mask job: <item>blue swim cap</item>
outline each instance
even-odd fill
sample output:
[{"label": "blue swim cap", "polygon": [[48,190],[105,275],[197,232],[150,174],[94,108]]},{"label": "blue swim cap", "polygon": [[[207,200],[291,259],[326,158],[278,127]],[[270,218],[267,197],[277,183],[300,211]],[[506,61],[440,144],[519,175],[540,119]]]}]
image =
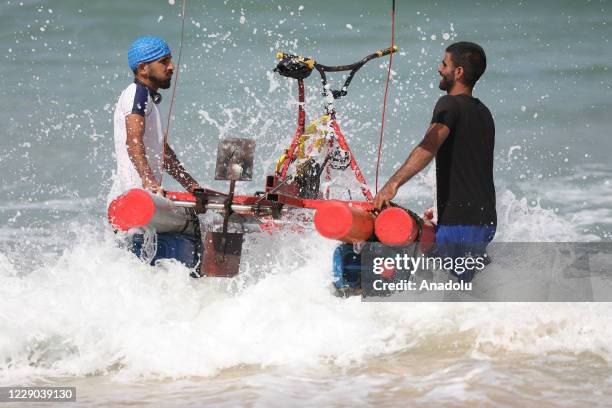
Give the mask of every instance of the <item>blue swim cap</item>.
[{"label": "blue swim cap", "polygon": [[128,63],[131,70],[135,71],[139,63],[144,62],[150,62],[158,59],[170,54],[171,52],[169,46],[163,39],[156,37],[141,37],[133,42],[128,52]]}]

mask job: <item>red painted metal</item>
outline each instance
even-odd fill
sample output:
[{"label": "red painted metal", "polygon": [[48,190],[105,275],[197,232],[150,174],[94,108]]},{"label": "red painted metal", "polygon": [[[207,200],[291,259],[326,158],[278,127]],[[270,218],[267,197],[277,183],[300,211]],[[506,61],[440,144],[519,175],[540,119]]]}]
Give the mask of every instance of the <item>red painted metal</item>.
[{"label": "red painted metal", "polygon": [[[298,145],[300,136],[304,133],[305,125],[305,112],[304,107],[305,95],[304,84],[303,80],[298,80],[298,123],[297,128],[288,150],[286,158],[281,168],[280,175],[275,173],[275,185],[278,185],[279,181],[283,182],[286,178],[289,167],[295,159],[295,152]],[[335,118],[335,112],[330,112],[331,120],[331,124],[334,130],[340,148],[349,153],[350,157],[350,166],[354,173],[357,180],[361,185],[361,190],[366,200],[373,201],[373,196],[367,185],[365,178],[358,165]],[[330,176],[329,169],[327,169],[326,176],[329,180]],[[328,199],[329,190],[323,195]]]},{"label": "red painted metal", "polygon": [[[312,199],[306,199],[295,197],[288,196],[279,194],[277,197],[277,201],[280,203],[295,207],[301,208],[316,209],[328,202],[330,200]],[[333,200],[335,201],[342,202],[347,204],[355,208],[367,211],[371,211],[373,209],[373,205],[369,202],[359,201],[355,201]]]},{"label": "red painted metal", "polygon": [[166,191],[165,196],[169,199],[175,201],[190,202],[194,202],[195,204],[196,199],[194,195],[192,193],[186,192],[174,192]]},{"label": "red painted metal", "polygon": [[361,171],[342,133],[336,120],[334,118],[331,123],[334,130],[335,131],[339,146],[350,154],[350,166],[354,173],[357,181],[361,183],[361,189],[364,196],[368,201],[373,201],[373,197],[371,192],[367,186],[366,180]]},{"label": "red painted metal", "polygon": [[[261,200],[261,197],[257,196],[242,195],[235,195],[232,200],[234,204],[247,205],[251,205],[257,203],[264,205],[268,204],[270,202],[266,200]],[[165,197],[171,200],[176,201],[195,203],[196,199],[192,193],[186,192],[171,192],[167,191]],[[224,193],[215,192],[219,196],[224,196]]]},{"label": "red painted metal", "polygon": [[[275,194],[276,198],[274,201],[268,200],[261,200],[261,196],[239,195],[234,196],[233,204],[252,205],[257,203],[263,206],[276,202],[294,207],[301,208],[316,209],[330,200],[314,199],[307,199],[281,194]],[[166,197],[174,201],[191,202],[195,202],[196,200],[193,194],[186,192],[170,192],[166,192]],[[336,200],[337,201],[343,202],[353,207],[367,211],[373,210],[373,206],[372,203],[366,201]]]},{"label": "red painted metal", "polygon": [[294,159],[295,155],[295,150],[298,144],[299,138],[304,132],[305,126],[305,122],[306,118],[304,106],[305,100],[305,96],[304,83],[301,78],[298,82],[298,125],[295,134],[293,138],[284,163],[281,171],[280,178],[283,182],[286,178],[286,176],[289,166]]}]

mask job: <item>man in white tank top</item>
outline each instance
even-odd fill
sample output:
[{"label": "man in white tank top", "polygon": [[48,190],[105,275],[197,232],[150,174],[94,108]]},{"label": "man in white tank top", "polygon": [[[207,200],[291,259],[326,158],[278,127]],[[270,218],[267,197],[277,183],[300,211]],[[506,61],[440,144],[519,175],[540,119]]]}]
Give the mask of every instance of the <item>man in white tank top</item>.
[{"label": "man in white tank top", "polygon": [[152,37],[141,37],[133,43],[128,53],[129,65],[135,76],[134,82],[124,89],[117,103],[114,114],[114,139],[117,162],[117,173],[109,197],[109,201],[132,188],[140,188],[161,193],[162,171],[166,171],[188,191],[200,188],[195,179],[186,171],[169,145],[165,143],[160,114],[157,105],[162,99],[157,89],[169,89],[174,67],[172,63],[170,49],[163,39]]}]

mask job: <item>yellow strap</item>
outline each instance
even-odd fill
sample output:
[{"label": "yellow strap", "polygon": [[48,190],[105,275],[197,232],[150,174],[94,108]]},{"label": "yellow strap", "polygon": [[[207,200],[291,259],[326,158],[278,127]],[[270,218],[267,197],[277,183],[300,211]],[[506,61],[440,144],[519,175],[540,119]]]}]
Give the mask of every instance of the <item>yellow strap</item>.
[{"label": "yellow strap", "polygon": [[[317,126],[320,124],[327,124],[330,119],[330,115],[324,115],[319,118],[311,122],[305,129],[303,134],[298,137],[298,143],[296,147],[296,158],[299,160],[306,158],[306,141],[309,140],[312,135],[318,132]],[[276,172],[279,172],[288,156],[288,148],[284,152],[279,158],[276,165]],[[320,149],[327,139],[325,137],[321,137],[313,143],[313,148]]]},{"label": "yellow strap", "polygon": [[276,173],[280,172],[282,166],[284,162],[287,158],[288,150],[285,150],[285,154],[284,152],[279,158],[276,165]]}]

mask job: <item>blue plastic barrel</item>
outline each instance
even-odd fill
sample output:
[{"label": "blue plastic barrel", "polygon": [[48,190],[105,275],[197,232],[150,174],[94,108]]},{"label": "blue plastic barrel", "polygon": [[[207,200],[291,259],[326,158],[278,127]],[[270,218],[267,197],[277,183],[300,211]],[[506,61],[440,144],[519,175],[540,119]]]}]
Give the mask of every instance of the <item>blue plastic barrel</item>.
[{"label": "blue plastic barrel", "polygon": [[333,283],[337,289],[349,288],[353,289],[357,289],[361,287],[361,255],[354,252],[352,244],[340,244],[335,250],[333,256]]},{"label": "blue plastic barrel", "polygon": [[[161,233],[156,236],[157,244],[157,250],[151,262],[151,266],[161,259],[174,259],[182,263],[189,268],[195,268],[199,261],[200,255],[200,240],[194,237],[181,234],[171,233]],[[134,234],[128,245],[130,251],[141,258],[142,247],[144,239],[143,234]]]}]

